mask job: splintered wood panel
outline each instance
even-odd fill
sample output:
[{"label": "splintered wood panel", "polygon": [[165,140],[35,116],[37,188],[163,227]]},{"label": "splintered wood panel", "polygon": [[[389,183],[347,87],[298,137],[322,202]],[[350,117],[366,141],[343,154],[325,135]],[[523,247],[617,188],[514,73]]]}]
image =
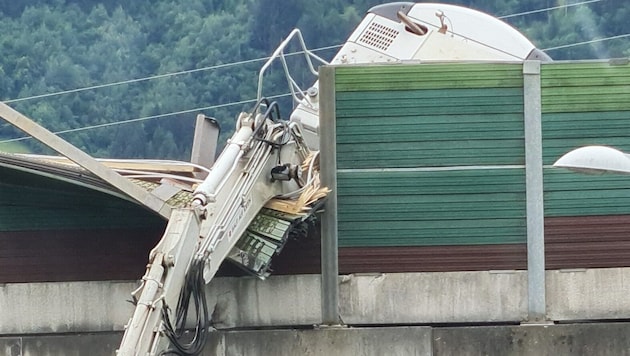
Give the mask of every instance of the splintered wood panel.
[{"label": "splintered wood panel", "polygon": [[338,172],[338,219],[339,245],[343,247],[374,246],[413,246],[524,243],[526,235],[524,169],[475,169],[471,170],[424,171]]},{"label": "splintered wood panel", "polygon": [[[490,270],[523,270],[527,268],[527,249],[525,243],[513,244],[426,246],[339,247],[339,270],[341,274],[363,273],[436,272]],[[599,216],[549,217],[545,218],[545,267],[549,269],[630,267],[630,215],[604,215]],[[320,273],[320,241],[317,237],[304,240],[290,241],[286,248],[273,262],[274,270],[273,274]]]}]

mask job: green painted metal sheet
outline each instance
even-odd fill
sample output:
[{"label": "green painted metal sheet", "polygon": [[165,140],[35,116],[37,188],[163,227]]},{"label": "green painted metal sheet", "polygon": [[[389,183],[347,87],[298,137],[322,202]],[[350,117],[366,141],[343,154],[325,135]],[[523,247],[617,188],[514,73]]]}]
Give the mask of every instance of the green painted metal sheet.
[{"label": "green painted metal sheet", "polygon": [[625,151],[630,150],[630,111],[594,111],[588,112],[550,113],[543,114],[542,121],[543,147],[543,159],[545,164],[551,164],[565,153],[575,148],[587,145],[603,145],[614,146]]},{"label": "green painted metal sheet", "polygon": [[434,89],[384,92],[386,91],[340,92],[336,95],[337,163],[339,168],[422,167],[443,166],[513,164],[524,164],[523,117],[523,96],[521,88],[485,89]]},{"label": "green painted metal sheet", "polygon": [[391,65],[356,66],[337,67],[335,73],[336,92],[355,91],[367,91],[374,90],[378,91],[427,89],[440,88],[446,89],[467,88],[522,88],[522,66],[518,64],[494,63],[478,63],[474,65],[458,63],[449,63],[447,64]]},{"label": "green painted metal sheet", "polygon": [[343,247],[370,246],[423,246],[438,245],[520,243],[525,242],[525,194],[524,169],[485,169],[442,171],[339,171],[337,179],[339,244]]},{"label": "green painted metal sheet", "polygon": [[[541,72],[542,98],[542,108],[543,160],[545,165],[550,165],[564,154],[576,148],[589,145],[602,145],[613,146],[624,151],[630,151],[630,68],[629,64],[613,65],[606,62],[584,62],[572,63],[563,62],[543,64]],[[627,177],[618,175],[586,175],[561,169],[546,168],[544,172],[545,202],[545,216],[554,217],[618,215],[630,213],[630,185]]]},{"label": "green painted metal sheet", "polygon": [[135,228],[163,226],[164,222],[161,218],[131,202],[97,191],[43,176],[26,173],[16,170],[0,167],[2,178],[0,185],[0,231],[52,230],[59,229],[104,229]]},{"label": "green painted metal sheet", "polygon": [[[461,169],[472,167],[524,165],[523,100],[521,65],[458,64],[453,66],[435,65],[344,67],[336,72],[336,111],[339,223],[340,246],[413,246],[473,244],[522,243],[525,239],[524,173],[520,169],[474,170],[479,176],[465,176],[473,173]],[[541,70],[543,161],[547,166],[569,150],[586,145],[611,145],[630,152],[630,67],[626,64],[617,66],[602,62],[544,63]],[[547,167],[544,171],[545,216],[551,217],[630,214],[630,184],[625,176],[587,176]]]},{"label": "green painted metal sheet", "polygon": [[614,65],[604,62],[591,62],[565,63],[561,62],[545,64],[541,70],[542,102],[542,113],[569,112],[585,112],[618,111],[630,110],[630,101],[627,97],[630,93],[630,64]]},{"label": "green painted metal sheet", "polygon": [[418,246],[498,244],[524,243],[525,239],[525,199],[524,168],[524,154],[522,65],[476,63],[472,64],[439,64],[337,67],[335,73],[335,94],[337,157],[337,177],[339,245],[343,247]]},{"label": "green painted metal sheet", "polygon": [[546,168],[544,178],[545,193],[544,191],[545,216],[551,217],[570,216],[615,215],[630,214],[630,182],[627,176],[621,175],[588,175],[577,173],[562,169]]}]

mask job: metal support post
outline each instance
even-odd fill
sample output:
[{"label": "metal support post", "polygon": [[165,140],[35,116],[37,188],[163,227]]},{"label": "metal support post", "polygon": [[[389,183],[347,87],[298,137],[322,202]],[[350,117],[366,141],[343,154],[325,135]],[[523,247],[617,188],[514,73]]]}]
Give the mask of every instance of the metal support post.
[{"label": "metal support post", "polygon": [[[208,168],[212,166],[215,160],[217,145],[220,132],[220,127],[218,123],[214,118],[208,117],[202,114],[197,114],[192,150],[191,155],[191,162],[202,166]],[[208,175],[204,172],[196,174],[197,177],[203,179]]]},{"label": "metal support post", "polygon": [[524,109],[525,149],[526,173],[526,198],[527,232],[528,300],[528,321],[546,321],[545,270],[544,223],[543,176],[542,158],[541,97],[541,86],[540,73],[541,61],[524,61],[523,68]]},{"label": "metal support post", "polygon": [[337,209],[336,154],[335,93],[335,67],[324,66],[319,69],[320,107],[320,167],[322,185],[331,189],[326,202],[322,221],[321,246],[321,291],[322,325],[336,325],[340,324],[339,310],[338,261]]}]

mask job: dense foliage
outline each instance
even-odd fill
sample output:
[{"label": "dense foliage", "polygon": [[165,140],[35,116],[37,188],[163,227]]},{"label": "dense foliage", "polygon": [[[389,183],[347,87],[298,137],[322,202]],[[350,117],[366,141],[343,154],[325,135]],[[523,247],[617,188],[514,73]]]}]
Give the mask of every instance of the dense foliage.
[{"label": "dense foliage", "polygon": [[[64,137],[88,153],[100,157],[134,157],[187,159],[190,151],[195,116],[198,111],[217,118],[223,127],[223,140],[231,132],[237,112],[250,108],[256,95],[257,74],[263,60],[295,26],[301,29],[310,48],[320,48],[341,44],[370,7],[384,1],[360,0],[283,1],[279,0],[108,0],[0,0],[0,98],[54,132],[70,130]],[[505,18],[543,49],[630,33],[630,3],[603,0],[581,5]],[[453,2],[485,11],[497,16],[509,15],[570,4],[565,0],[466,0]],[[628,56],[628,37],[614,40],[551,50],[549,54],[558,59],[606,58]],[[6,124],[0,124],[0,147],[41,152],[42,148],[31,140],[5,142],[22,135]],[[286,94],[286,83],[279,70],[272,70],[266,81],[265,95]],[[331,59],[335,48],[318,52],[323,58]],[[307,76],[299,76],[305,83],[314,80]],[[159,76],[182,71],[186,74]],[[125,84],[106,86],[101,85],[116,82]],[[108,124],[138,119],[124,124]],[[67,91],[62,95],[45,95]],[[74,89],[96,87],[89,90]]]}]

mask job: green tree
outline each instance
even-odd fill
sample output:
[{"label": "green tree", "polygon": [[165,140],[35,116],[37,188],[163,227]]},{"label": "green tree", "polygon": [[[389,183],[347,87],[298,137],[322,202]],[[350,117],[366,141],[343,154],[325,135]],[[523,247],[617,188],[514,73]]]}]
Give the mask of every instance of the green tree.
[{"label": "green tree", "polygon": [[[300,27],[310,49],[342,44],[370,7],[385,2],[377,0],[324,0],[320,1],[240,0],[158,0],[152,1],[42,0],[0,1],[0,100],[35,97],[68,90],[66,94],[13,102],[12,106],[54,131],[80,129],[63,135],[72,143],[92,154],[103,157],[189,158],[195,112],[160,117],[170,113],[208,107],[217,108],[202,110],[206,115],[215,117],[223,128],[221,136],[224,141],[233,131],[235,118],[241,110],[251,110],[253,103],[228,106],[223,105],[255,99],[258,71],[264,62],[251,59],[267,57],[294,27]],[[523,32],[540,48],[552,48],[600,38],[630,33],[630,3],[601,1],[594,3],[506,18],[508,22]],[[529,12],[569,3],[550,0],[448,0],[498,16]],[[616,40],[557,49],[548,52],[556,59],[582,59],[629,56],[628,37]],[[271,96],[286,93],[288,89],[282,68],[274,64],[265,77],[264,95]],[[305,88],[316,79],[306,71],[302,57],[290,55],[289,64],[295,79]],[[22,136],[19,132],[5,124],[0,124],[0,140]],[[74,89],[121,81],[128,83],[75,92]],[[288,117],[292,104],[290,99],[279,99],[284,117]],[[181,71],[190,73],[142,81],[136,79]],[[112,123],[154,116],[159,118],[112,126]],[[31,140],[23,142],[35,152],[46,151]],[[317,52],[324,58],[331,59],[336,50]],[[299,50],[294,44],[286,52]]]}]

